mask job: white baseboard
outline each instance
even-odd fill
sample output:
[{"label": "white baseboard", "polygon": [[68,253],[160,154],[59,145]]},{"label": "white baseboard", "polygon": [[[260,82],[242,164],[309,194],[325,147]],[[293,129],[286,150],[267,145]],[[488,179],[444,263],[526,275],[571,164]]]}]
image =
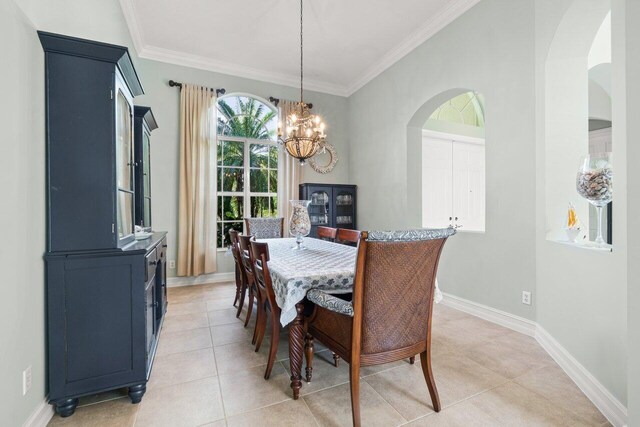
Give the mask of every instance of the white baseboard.
[{"label": "white baseboard", "polygon": [[447,293],[443,293],[443,304],[456,309],[492,322],[532,337],[536,335],[537,324],[533,321],[481,304],[470,301]]},{"label": "white baseboard", "polygon": [[49,422],[53,416],[55,412],[52,405],[48,404],[48,398],[45,398],[43,402],[41,402],[28,419],[24,422],[23,427],[46,427]]},{"label": "white baseboard", "polygon": [[538,342],[583,392],[603,414],[613,426],[620,427],[625,426],[627,422],[627,408],[618,400],[581,364],[557,341],[543,328],[539,324],[537,330],[535,337]]},{"label": "white baseboard", "polygon": [[184,286],[197,285],[211,283],[217,283],[233,281],[235,280],[235,272],[225,272],[223,273],[217,273],[209,274],[193,277],[169,277],[167,280],[167,287],[177,287]]},{"label": "white baseboard", "polygon": [[445,293],[443,293],[443,304],[535,338],[541,346],[556,362],[610,422],[614,427],[622,427],[627,425],[627,408],[615,397],[583,366],[557,341],[543,328],[535,322],[494,308]]}]

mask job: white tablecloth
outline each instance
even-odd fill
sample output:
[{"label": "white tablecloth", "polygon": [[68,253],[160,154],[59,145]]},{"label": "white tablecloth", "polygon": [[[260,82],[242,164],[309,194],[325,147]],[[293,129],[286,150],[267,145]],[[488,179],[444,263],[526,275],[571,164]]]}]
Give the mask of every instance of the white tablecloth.
[{"label": "white tablecloth", "polygon": [[295,305],[303,300],[308,290],[312,288],[320,289],[332,293],[347,293],[352,291],[355,270],[356,248],[349,246],[312,238],[304,238],[304,244],[307,249],[300,251],[291,249],[295,244],[295,238],[283,238],[279,239],[261,239],[260,241],[268,243],[269,247],[270,260],[268,264],[272,280],[277,303],[281,310],[281,325],[288,325],[296,316]]},{"label": "white tablecloth", "polygon": [[[276,301],[281,310],[280,322],[283,326],[289,324],[296,316],[295,305],[303,300],[308,290],[314,288],[326,291],[330,293],[352,293],[357,249],[350,246],[312,238],[304,238],[304,244],[307,249],[300,251],[291,249],[295,244],[295,238],[279,238],[277,239],[260,239],[260,241],[268,243],[269,247],[270,260],[268,264],[273,284]],[[436,282],[436,288],[434,298],[435,302],[439,302],[442,298]]]}]

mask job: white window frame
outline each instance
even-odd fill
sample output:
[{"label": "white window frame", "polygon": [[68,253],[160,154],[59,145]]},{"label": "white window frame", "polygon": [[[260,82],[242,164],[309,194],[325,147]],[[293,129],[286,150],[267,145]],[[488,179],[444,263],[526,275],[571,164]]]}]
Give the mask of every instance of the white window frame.
[{"label": "white window frame", "polygon": [[[231,136],[227,136],[217,133],[217,122],[218,112],[217,101],[237,97],[242,97],[255,99],[278,113],[278,109],[273,104],[259,96],[242,92],[237,92],[224,95],[216,101],[215,115],[216,131],[216,145],[222,141],[243,142],[243,175],[244,189],[242,192],[218,191],[216,186],[215,196],[217,201],[219,196],[226,197],[243,197],[243,219],[232,221],[226,220],[216,221],[216,225],[220,224],[224,227],[223,223],[242,222],[243,233],[246,233],[246,225],[244,219],[250,214],[250,210],[251,197],[276,197],[278,202],[277,215],[281,217],[282,209],[282,204],[281,195],[283,171],[282,167],[285,160],[283,153],[276,140],[259,139]],[[264,193],[250,192],[250,144],[265,145],[278,148],[277,187],[276,192]],[[218,248],[218,251],[226,251],[226,247]],[[216,177],[218,172],[218,166],[216,161]],[[234,168],[230,167],[222,165],[223,168]],[[280,118],[276,117],[276,124]],[[217,234],[216,236],[216,246],[217,244]]]}]

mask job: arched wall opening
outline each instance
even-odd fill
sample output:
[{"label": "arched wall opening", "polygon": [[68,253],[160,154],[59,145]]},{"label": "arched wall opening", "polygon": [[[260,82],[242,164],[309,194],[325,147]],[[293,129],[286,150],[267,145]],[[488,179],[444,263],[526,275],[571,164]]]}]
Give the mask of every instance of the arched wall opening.
[{"label": "arched wall opening", "polygon": [[486,211],[485,206],[485,156],[484,99],[482,95],[474,91],[466,91],[449,99],[437,107],[429,116],[422,126],[421,191],[422,202],[421,211],[421,226],[425,228],[440,228],[453,227],[462,232],[484,232]]},{"label": "arched wall opening", "polygon": [[[566,12],[558,27],[549,49],[545,65],[545,212],[545,225],[546,239],[553,241],[567,241],[566,227],[567,207],[569,203],[574,206],[582,225],[578,241],[584,241],[589,238],[589,204],[576,193],[576,174],[580,157],[589,153],[589,119],[610,119],[610,98],[597,82],[606,48],[601,38],[596,37],[611,9],[610,0],[580,0],[573,3]],[[589,67],[595,63],[591,73]]]},{"label": "arched wall opening", "polygon": [[[624,41],[624,13],[608,0],[575,0],[563,2],[567,7],[555,28],[550,28],[548,49],[540,52],[539,116],[540,132],[538,159],[537,208],[538,236],[536,240],[536,288],[539,296],[534,298],[539,326],[546,332],[578,362],[562,366],[581,388],[606,390],[606,393],[587,393],[592,400],[614,425],[623,425],[626,417],[627,351],[627,280],[626,276],[627,256],[626,244],[627,236],[625,188],[627,177],[624,159],[626,143],[622,126],[625,121],[625,71],[624,56],[616,56],[616,48]],[[611,72],[614,77],[611,88],[611,118],[613,134],[615,205],[613,216],[613,251],[589,248],[584,245],[557,244],[566,240],[567,203],[574,203],[580,222],[588,224],[589,204],[575,191],[579,157],[589,153],[589,119],[607,117],[607,111],[594,115],[589,103],[590,91],[589,53],[606,16],[611,11],[612,55]],[[594,378],[587,380],[570,371],[576,364]]]},{"label": "arched wall opening", "polygon": [[442,92],[434,96],[425,102],[413,115],[407,125],[407,192],[408,196],[407,203],[407,216],[412,227],[422,227],[423,188],[422,180],[413,178],[422,176],[423,141],[423,135],[424,125],[436,109],[451,99],[468,92],[473,92],[473,90],[468,88],[453,88]]}]

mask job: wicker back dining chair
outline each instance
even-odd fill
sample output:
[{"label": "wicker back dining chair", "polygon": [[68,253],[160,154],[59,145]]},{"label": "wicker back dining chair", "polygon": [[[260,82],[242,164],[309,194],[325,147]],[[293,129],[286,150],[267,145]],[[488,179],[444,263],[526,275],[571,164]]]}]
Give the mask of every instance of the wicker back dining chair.
[{"label": "wicker back dining chair", "polygon": [[[246,280],[246,284],[249,294],[249,298],[246,317],[244,325],[246,327],[249,323],[254,304],[254,298],[259,301],[258,290],[255,281],[252,264],[250,250],[251,250],[250,243],[253,236],[243,235],[238,235],[238,241],[239,253]],[[254,333],[252,343],[255,344],[256,338],[256,329],[254,329]],[[259,306],[257,315],[259,315]]]},{"label": "wicker back dining chair", "polygon": [[350,364],[350,375],[353,425],[360,426],[359,384],[361,366],[382,364],[407,358],[420,354],[422,368],[434,409],[438,413],[441,407],[431,365],[431,325],[435,281],[440,254],[447,238],[456,233],[453,228],[429,230],[424,229],[390,232],[362,232],[359,242],[354,283],[353,301],[348,302],[314,288],[307,293],[307,299],[316,305],[305,321],[307,330],[306,349],[308,380],[313,358],[312,350],[314,337]]},{"label": "wicker back dining chair", "polygon": [[260,318],[256,351],[258,351],[266,331],[267,323],[267,312],[272,313],[269,317],[271,325],[270,347],[268,357],[267,365],[264,376],[265,379],[269,379],[276,357],[278,347],[280,332],[280,309],[276,302],[275,295],[268,266],[269,256],[268,244],[260,242],[252,241],[251,245],[253,260],[253,269],[257,287],[262,298],[259,302],[264,309]]},{"label": "wicker back dining chair", "polygon": [[337,243],[346,244],[352,246],[356,246],[360,238],[361,232],[357,230],[338,228],[336,234],[335,242]]},{"label": "wicker back dining chair", "polygon": [[233,305],[237,307],[236,317],[240,317],[247,291],[247,280],[245,270],[240,256],[239,239],[239,231],[232,229],[229,232],[231,244],[231,249],[234,260],[235,268],[236,292],[235,299]]},{"label": "wicker back dining chair", "polygon": [[249,218],[244,218],[246,226],[246,235],[254,236],[258,239],[279,238],[284,237],[284,218],[274,218],[253,217]]},{"label": "wicker back dining chair", "polygon": [[337,233],[337,229],[335,228],[323,226],[318,226],[317,229],[317,238],[330,241],[334,241],[336,238]]}]

